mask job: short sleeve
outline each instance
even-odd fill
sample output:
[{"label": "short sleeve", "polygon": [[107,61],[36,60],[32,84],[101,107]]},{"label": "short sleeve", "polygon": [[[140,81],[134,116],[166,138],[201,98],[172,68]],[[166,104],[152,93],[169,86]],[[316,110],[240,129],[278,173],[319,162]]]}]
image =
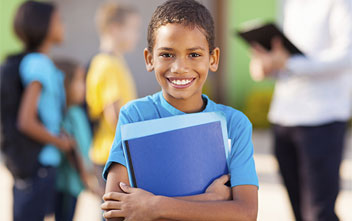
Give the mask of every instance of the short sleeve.
[{"label": "short sleeve", "polygon": [[110,167],[112,163],[118,163],[122,165],[126,166],[126,162],[124,154],[122,147],[121,132],[121,126],[128,123],[131,123],[131,119],[130,121],[128,117],[125,110],[122,107],[120,113],[118,123],[116,129],[115,136],[110,152],[108,160],[104,168],[103,174],[103,178],[106,180],[108,173]]},{"label": "short sleeve", "polygon": [[20,74],[22,81],[22,82],[25,87],[29,85],[31,83],[35,81],[37,81],[43,85],[43,86],[46,85],[47,81],[48,74],[50,73],[51,68],[50,68],[52,64],[51,63],[50,59],[40,54],[34,53],[36,54],[29,54],[23,58],[23,59],[20,65]]},{"label": "short sleeve", "polygon": [[230,132],[230,137],[232,141],[232,151],[230,157],[229,169],[231,177],[231,185],[232,187],[240,185],[254,185],[259,187],[253,156],[254,151],[252,141],[252,126],[248,118],[243,115],[243,116],[235,127]]}]

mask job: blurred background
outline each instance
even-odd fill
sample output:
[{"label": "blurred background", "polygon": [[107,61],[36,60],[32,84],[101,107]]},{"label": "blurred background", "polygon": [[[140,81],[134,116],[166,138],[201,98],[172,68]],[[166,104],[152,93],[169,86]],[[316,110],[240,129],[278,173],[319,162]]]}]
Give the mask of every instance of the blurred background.
[{"label": "blurred background", "polygon": [[[235,30],[245,21],[259,18],[265,20],[276,20],[279,5],[279,1],[273,0],[257,1],[253,0],[247,1],[242,0],[226,1],[202,0],[201,2],[211,11],[215,21],[217,45],[221,48],[221,59],[219,71],[209,77],[206,92],[212,99],[243,110],[250,116],[252,121],[256,126],[267,127],[266,114],[270,101],[273,86],[272,82],[254,83],[250,78],[248,69],[249,59],[249,53],[247,47],[240,39],[235,36]],[[58,5],[65,27],[65,42],[60,46],[51,51],[52,56],[70,56],[77,59],[83,64],[88,64],[89,60],[99,51],[99,40],[94,21],[94,15],[101,2],[96,0],[53,0]],[[146,46],[147,25],[154,10],[163,0],[144,1],[132,0],[119,1],[136,5],[142,17],[142,26],[141,35],[136,50],[125,56],[136,83],[139,97],[145,96],[160,90],[159,86],[155,80],[153,74],[146,71],[142,51]],[[21,49],[21,45],[12,30],[12,22],[15,11],[22,0],[1,1],[1,31],[0,60],[3,60],[6,55]]]},{"label": "blurred background", "polygon": [[[272,141],[267,115],[274,86],[273,82],[267,81],[258,83],[251,80],[249,73],[249,55],[248,46],[235,35],[235,31],[245,21],[256,19],[261,19],[265,21],[275,21],[280,24],[282,0],[200,0],[212,13],[215,19],[216,35],[216,41],[221,50],[220,68],[218,72],[210,74],[204,92],[217,102],[229,105],[244,112],[249,117],[255,128],[253,138],[255,150],[255,160],[260,182],[259,199],[259,211],[258,220],[294,220],[291,210],[287,194],[279,176],[277,163],[271,152]],[[98,52],[99,41],[94,22],[94,13],[102,1],[96,0],[53,0],[59,7],[66,30],[65,42],[60,46],[51,51],[51,56],[67,56],[75,58],[83,64],[88,64],[89,60]],[[160,90],[153,74],[146,71],[142,52],[146,45],[147,26],[150,18],[156,7],[161,4],[164,0],[121,0],[137,7],[142,17],[142,31],[136,50],[126,55],[126,60],[136,83],[139,98],[151,94]],[[0,62],[10,53],[21,50],[21,45],[12,30],[12,24],[14,13],[18,6],[24,0],[0,0]],[[340,216],[341,220],[352,220],[351,206],[352,202],[352,133],[349,129],[347,139],[347,144],[341,169],[342,183],[342,189],[337,202],[337,211]],[[12,180],[11,176],[4,166],[0,163],[0,220],[4,221],[11,220],[12,195],[11,194]],[[85,192],[79,197],[77,210],[75,214],[75,220],[100,220],[100,200],[91,193]]]}]

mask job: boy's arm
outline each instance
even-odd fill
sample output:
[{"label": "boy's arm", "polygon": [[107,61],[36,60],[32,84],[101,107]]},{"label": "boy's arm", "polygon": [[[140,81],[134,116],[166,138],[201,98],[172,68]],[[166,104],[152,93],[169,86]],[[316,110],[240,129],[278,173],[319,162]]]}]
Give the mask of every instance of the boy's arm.
[{"label": "boy's arm", "polygon": [[[206,193],[197,195],[182,197],[175,197],[175,199],[191,201],[205,201],[226,200],[232,200],[231,192],[231,188],[226,186],[225,184],[229,179],[229,175],[225,175],[217,179],[207,188]],[[122,193],[124,192],[120,187],[119,183],[121,182],[129,184],[128,173],[126,167],[122,165],[117,163],[111,164],[107,178],[106,188],[105,189],[106,193],[116,192],[118,193]],[[104,204],[107,205],[111,209],[103,209],[106,211],[117,209],[116,205],[120,203],[114,199],[106,199]],[[123,220],[123,218],[109,218],[108,221],[117,220]],[[167,220],[164,217],[163,220]]]},{"label": "boy's arm", "polygon": [[[112,163],[109,169],[109,173],[108,173],[105,191],[105,193],[114,192],[123,192],[118,184],[121,182],[123,182],[127,184],[129,184],[129,182],[127,170],[123,165],[116,163]],[[124,220],[123,216],[122,218],[116,218],[106,219],[109,221],[113,221]]]},{"label": "boy's arm", "polygon": [[256,186],[248,185],[244,185],[242,186],[237,186],[232,188],[232,192],[233,200],[229,201],[218,201],[196,202],[179,200],[171,198],[159,196],[155,196],[155,205],[157,209],[157,217],[179,220],[238,220],[242,221],[249,220],[257,220],[258,200],[258,191]]},{"label": "boy's arm", "polygon": [[[129,184],[128,173],[126,167],[122,165],[117,163],[112,163],[114,164],[111,164],[107,178],[106,188],[105,189],[106,193],[112,192],[116,192],[123,193],[123,192],[120,187],[119,183],[122,182]],[[112,221],[117,221],[124,220],[124,217],[119,217],[117,218],[108,218],[105,220]],[[113,207],[115,206],[113,205],[119,202],[113,200],[108,202],[112,208]],[[162,220],[166,221],[166,218]]]},{"label": "boy's arm", "polygon": [[115,200],[116,204],[112,207],[107,204],[103,205],[103,209],[106,210],[111,209],[111,211],[104,213],[104,217],[124,217],[133,220],[154,220],[161,219],[184,220],[238,220],[242,221],[249,220],[256,220],[258,207],[258,191],[256,186],[248,185],[237,186],[232,188],[232,192],[233,200],[229,201],[188,201],[162,196],[156,196],[148,192],[138,188],[133,188],[123,184],[119,184],[125,193],[109,193],[104,196],[104,200]]},{"label": "boy's arm", "polygon": [[[256,220],[258,206],[257,197],[258,191],[256,186],[248,185],[237,186],[232,188],[232,196],[233,200],[229,201],[210,201],[214,198],[209,199],[206,193],[195,196],[176,198],[157,196],[141,189],[117,185],[121,182],[129,184],[127,170],[122,164],[112,164],[109,171],[107,179],[106,192],[107,193],[104,197],[105,203],[101,206],[105,211],[104,217],[110,220],[123,220],[116,217],[129,217],[131,213],[143,216],[142,218],[148,219],[145,210],[153,219],[190,220]],[[228,177],[223,176],[211,185],[217,184],[226,183]],[[121,208],[122,204],[126,206]],[[111,219],[113,217],[116,219]]]},{"label": "boy's arm", "polygon": [[219,178],[213,181],[213,183],[206,189],[205,193],[196,195],[179,197],[174,197],[172,198],[176,199],[191,201],[215,201],[232,200],[232,193],[231,188],[226,185],[226,183],[230,180],[230,176],[228,175],[224,175]]}]

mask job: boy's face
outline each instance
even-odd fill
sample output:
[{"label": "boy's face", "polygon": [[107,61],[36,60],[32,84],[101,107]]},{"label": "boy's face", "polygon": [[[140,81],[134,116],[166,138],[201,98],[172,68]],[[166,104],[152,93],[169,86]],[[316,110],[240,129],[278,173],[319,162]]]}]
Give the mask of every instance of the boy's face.
[{"label": "boy's face", "polygon": [[217,48],[210,54],[207,40],[204,34],[196,27],[192,28],[179,24],[168,24],[160,27],[155,33],[155,43],[153,48],[153,52],[149,52],[146,48],[144,52],[147,70],[150,71],[155,71],[156,78],[162,89],[166,100],[171,101],[177,99],[188,100],[201,99],[202,88],[207,78],[208,72],[210,70],[214,72],[217,70],[219,58],[219,49]]}]

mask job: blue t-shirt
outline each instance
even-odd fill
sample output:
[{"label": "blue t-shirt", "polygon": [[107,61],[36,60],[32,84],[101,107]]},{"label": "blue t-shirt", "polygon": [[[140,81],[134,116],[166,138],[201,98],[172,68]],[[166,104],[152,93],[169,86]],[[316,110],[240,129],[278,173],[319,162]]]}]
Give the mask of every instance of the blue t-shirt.
[{"label": "blue t-shirt", "polygon": [[[231,141],[231,150],[229,167],[229,171],[231,176],[231,185],[232,187],[240,185],[252,185],[259,186],[253,157],[252,130],[252,125],[246,116],[239,111],[225,105],[217,104],[211,100],[205,95],[203,95],[203,99],[206,103],[206,108],[201,112],[221,112],[226,116],[228,136]],[[126,163],[122,147],[121,136],[121,125],[136,122],[179,115],[186,114],[172,106],[166,101],[161,92],[156,93],[156,94],[132,101],[121,108],[115,136],[110,153],[109,158],[104,168],[103,177],[106,179],[109,167],[110,167],[111,163],[119,163],[126,166]]]},{"label": "blue t-shirt", "polygon": [[[38,113],[40,120],[49,132],[55,135],[59,135],[60,131],[60,127],[63,117],[63,111],[65,107],[64,75],[62,73],[46,55],[39,53],[30,53],[23,58],[20,65],[20,74],[23,85],[26,87],[31,83],[35,81],[39,82],[42,87],[38,105]],[[39,155],[39,161],[42,165],[49,166],[58,166],[60,162],[60,152],[54,145],[46,144]]]}]

